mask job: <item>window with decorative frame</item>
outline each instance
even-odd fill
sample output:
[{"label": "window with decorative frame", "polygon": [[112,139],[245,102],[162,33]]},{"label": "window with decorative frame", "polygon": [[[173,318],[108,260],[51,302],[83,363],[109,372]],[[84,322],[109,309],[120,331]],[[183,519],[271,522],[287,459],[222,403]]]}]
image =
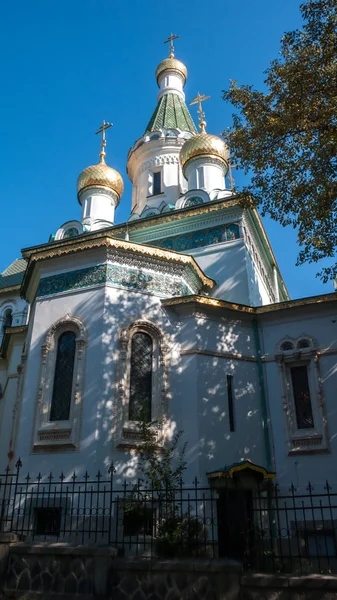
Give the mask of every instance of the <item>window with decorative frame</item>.
[{"label": "window with decorative frame", "polygon": [[11,307],[7,307],[3,312],[2,317],[2,329],[1,333],[4,334],[7,327],[11,327],[13,322],[13,310]]},{"label": "window with decorative frame", "polygon": [[49,328],[41,348],[41,362],[33,434],[33,451],[50,451],[54,449],[60,451],[79,450],[80,440],[83,387],[85,360],[85,351],[87,344],[87,330],[82,320],[77,316],[68,315],[60,319]]},{"label": "window with decorative frame", "polygon": [[150,322],[144,321],[138,321],[121,331],[118,356],[119,360],[116,383],[118,393],[115,400],[115,430],[114,435],[117,446],[137,446],[141,439],[140,430],[140,421],[162,421],[167,415],[168,391],[167,362],[168,346],[166,339],[158,328]]},{"label": "window with decorative frame", "polygon": [[288,337],[280,342],[277,349],[276,359],[279,365],[281,376],[283,392],[283,407],[285,412],[288,432],[289,453],[321,452],[328,450],[327,422],[321,377],[320,373],[319,354],[315,341],[308,336],[303,335],[296,339]]}]

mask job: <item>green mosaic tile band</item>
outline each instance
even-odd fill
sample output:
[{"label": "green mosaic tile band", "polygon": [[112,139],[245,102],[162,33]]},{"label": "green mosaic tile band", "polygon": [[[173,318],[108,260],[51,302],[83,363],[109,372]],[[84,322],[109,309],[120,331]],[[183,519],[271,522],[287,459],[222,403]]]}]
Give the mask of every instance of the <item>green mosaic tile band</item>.
[{"label": "green mosaic tile band", "polygon": [[161,97],[145,131],[144,135],[153,131],[163,129],[179,129],[183,131],[187,131],[193,133],[198,133],[189,111],[184,101],[176,94],[168,93]]},{"label": "green mosaic tile band", "polygon": [[196,248],[233,240],[240,238],[240,228],[238,224],[234,223],[228,225],[215,227],[197,231],[191,233],[159,240],[151,242],[151,245],[168,250],[183,252]]},{"label": "green mosaic tile band", "polygon": [[72,291],[91,287],[102,284],[107,284],[124,288],[168,297],[180,295],[192,295],[191,291],[185,284],[169,275],[143,272],[137,269],[132,268],[120,265],[108,264],[103,264],[95,266],[43,278],[42,278],[39,284],[37,295],[43,297],[68,291]]}]

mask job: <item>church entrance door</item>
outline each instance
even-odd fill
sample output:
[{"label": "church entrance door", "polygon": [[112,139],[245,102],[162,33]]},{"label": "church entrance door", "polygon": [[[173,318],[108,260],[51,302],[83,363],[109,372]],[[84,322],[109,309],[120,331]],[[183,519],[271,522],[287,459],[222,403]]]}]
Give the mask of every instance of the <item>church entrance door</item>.
[{"label": "church entrance door", "polygon": [[247,566],[251,564],[254,540],[253,531],[253,496],[251,490],[244,490],[226,489],[224,490],[219,490],[219,497],[217,501],[218,529],[219,551],[219,556],[241,561]]}]

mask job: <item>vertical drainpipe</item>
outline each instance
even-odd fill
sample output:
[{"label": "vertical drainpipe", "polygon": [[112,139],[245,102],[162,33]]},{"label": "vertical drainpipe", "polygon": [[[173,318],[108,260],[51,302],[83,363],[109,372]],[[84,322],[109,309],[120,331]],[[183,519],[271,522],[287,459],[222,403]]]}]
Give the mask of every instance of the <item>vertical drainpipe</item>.
[{"label": "vertical drainpipe", "polygon": [[260,394],[261,406],[264,440],[265,451],[266,457],[267,469],[270,473],[273,469],[272,467],[271,452],[271,446],[269,434],[267,406],[265,386],[264,380],[263,367],[261,357],[261,351],[260,340],[257,321],[255,317],[252,322],[253,326],[254,337],[257,359],[258,372],[260,389]]}]

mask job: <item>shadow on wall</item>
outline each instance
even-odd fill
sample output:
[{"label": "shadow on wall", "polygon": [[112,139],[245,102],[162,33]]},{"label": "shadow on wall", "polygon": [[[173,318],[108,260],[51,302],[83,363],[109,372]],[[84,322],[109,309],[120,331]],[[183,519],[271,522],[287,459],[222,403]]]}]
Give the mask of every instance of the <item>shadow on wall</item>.
[{"label": "shadow on wall", "polygon": [[[30,456],[29,463],[36,472],[63,471],[67,478],[74,472],[83,473],[86,469],[107,470],[113,460],[117,477],[137,477],[138,454],[116,450],[113,435],[120,410],[118,403],[118,370],[121,349],[120,342],[121,329],[140,319],[153,323],[166,334],[169,340],[168,350],[169,402],[168,412],[170,436],[178,429],[184,430],[184,438],[187,442],[188,477],[201,474],[247,458],[260,464],[265,464],[256,362],[252,358],[255,353],[250,321],[229,320],[189,313],[180,320],[174,311],[163,309],[158,299],[149,295],[108,288],[100,295],[77,292],[74,305],[74,295],[62,295],[62,312],[77,315],[87,324],[89,332],[83,402],[81,452],[64,454]],[[36,394],[36,390],[29,396],[25,395],[26,406],[22,406],[20,431],[25,433],[25,445],[19,444],[27,456],[30,451],[32,423]],[[250,361],[236,360],[230,357],[209,355],[207,351],[222,353],[237,353],[249,357]],[[31,349],[39,361],[41,357],[40,349],[44,340],[42,335]],[[228,378],[232,378],[232,416],[230,412],[228,397]],[[42,302],[46,311],[53,299],[47,299]]]}]

